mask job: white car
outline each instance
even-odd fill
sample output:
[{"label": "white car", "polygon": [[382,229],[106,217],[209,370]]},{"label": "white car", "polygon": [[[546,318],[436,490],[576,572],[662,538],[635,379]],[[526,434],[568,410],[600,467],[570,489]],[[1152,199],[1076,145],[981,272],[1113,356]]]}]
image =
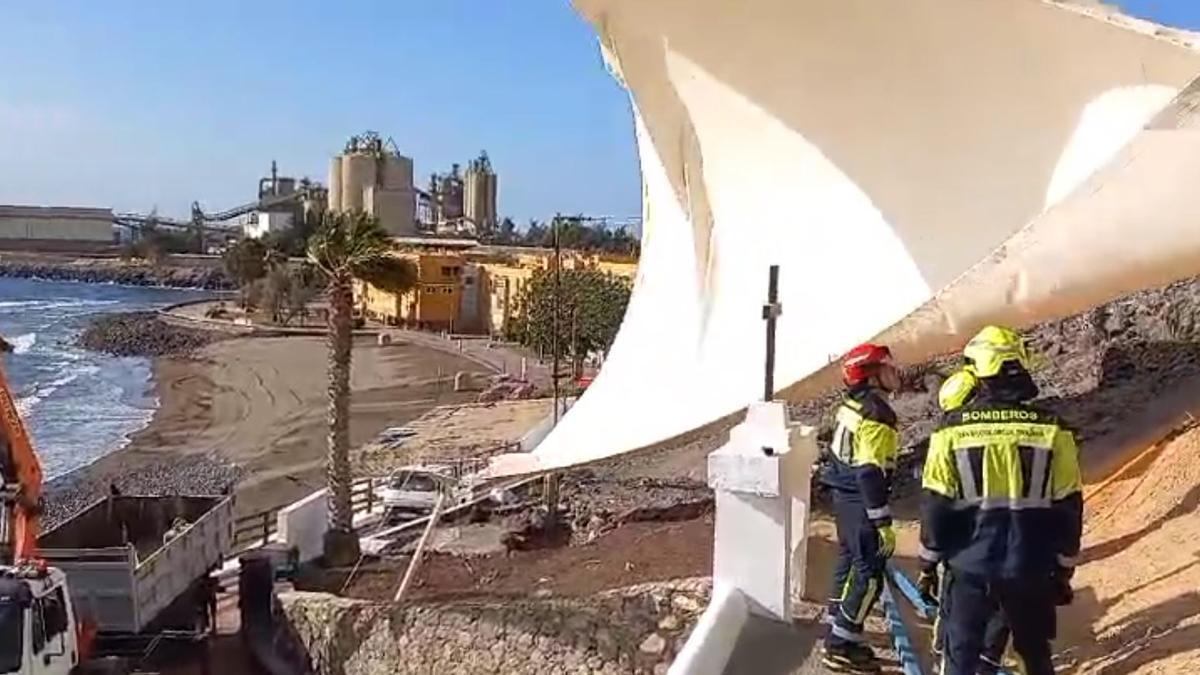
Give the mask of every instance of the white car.
[{"label": "white car", "polygon": [[397,470],[377,492],[386,510],[397,512],[411,512],[426,513],[432,509],[439,493],[444,491],[449,499],[449,506],[470,501],[472,493],[470,488],[446,473],[432,467],[410,467]]},{"label": "white car", "polygon": [[[448,496],[445,508],[466,503],[479,495],[470,480],[460,480],[451,475],[449,467],[431,466],[401,468],[394,472],[383,486],[375,490],[388,514],[427,513],[431,511],[441,490]],[[504,505],[516,502],[516,496],[505,490],[497,488],[488,493],[493,505]]]}]

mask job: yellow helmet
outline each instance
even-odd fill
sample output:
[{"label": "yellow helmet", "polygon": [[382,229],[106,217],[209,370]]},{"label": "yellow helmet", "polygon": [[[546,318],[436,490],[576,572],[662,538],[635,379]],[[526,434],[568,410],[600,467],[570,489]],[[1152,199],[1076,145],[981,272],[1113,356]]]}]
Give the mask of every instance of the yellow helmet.
[{"label": "yellow helmet", "polygon": [[944,381],[938,393],[938,399],[939,405],[943,411],[950,412],[964,405],[974,393],[978,384],[978,379],[968,366],[954,373]]},{"label": "yellow helmet", "polygon": [[963,350],[963,355],[977,377],[986,378],[999,374],[1004,364],[1011,361],[1015,361],[1028,370],[1030,366],[1029,354],[1024,340],[1015,330],[998,326],[987,326],[974,336]]}]

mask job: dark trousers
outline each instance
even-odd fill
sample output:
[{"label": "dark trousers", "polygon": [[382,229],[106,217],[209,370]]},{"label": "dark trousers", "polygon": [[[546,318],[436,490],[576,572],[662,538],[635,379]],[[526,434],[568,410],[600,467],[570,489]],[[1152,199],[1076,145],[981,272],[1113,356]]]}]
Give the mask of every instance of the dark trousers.
[{"label": "dark trousers", "polygon": [[1049,577],[1002,580],[989,580],[983,577],[955,571],[946,593],[950,606],[945,628],[945,640],[942,675],[975,675],[987,666],[982,662],[989,622],[995,615],[998,606],[1011,629],[1013,647],[1024,666],[1023,671],[1026,675],[1054,675],[1050,644],[1056,629],[1056,607]]},{"label": "dark trousers", "polygon": [[[995,675],[999,670],[1003,662],[1003,658],[1010,636],[1010,630],[1002,610],[994,598],[990,598],[991,605],[988,609],[989,617],[984,630],[980,663],[976,671],[976,675]],[[955,577],[951,569],[943,568],[942,582],[939,594],[938,616],[935,622],[933,650],[939,659],[945,647],[947,627],[952,605],[952,585]]]},{"label": "dark trousers", "polygon": [[840,609],[842,595],[853,564],[853,559],[848,548],[839,542],[839,549],[834,571],[833,582],[827,604],[827,619],[831,624]]},{"label": "dark trousers", "polygon": [[834,581],[839,587],[833,590],[838,599],[838,605],[828,639],[831,644],[861,641],[864,622],[880,595],[884,581],[885,559],[879,553],[879,533],[867,517],[866,508],[858,497],[834,490],[833,497],[839,547],[839,555]]}]

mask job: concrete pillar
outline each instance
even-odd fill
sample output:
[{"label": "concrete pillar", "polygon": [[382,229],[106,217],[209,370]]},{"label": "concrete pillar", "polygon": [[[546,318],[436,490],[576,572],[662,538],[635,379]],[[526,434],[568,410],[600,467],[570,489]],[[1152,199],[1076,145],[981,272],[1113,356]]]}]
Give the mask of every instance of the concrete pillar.
[{"label": "concrete pillar", "polygon": [[729,441],[708,457],[708,479],[716,494],[714,557],[714,587],[732,587],[745,596],[751,612],[781,621],[791,621],[793,602],[803,596],[809,514],[811,470],[817,454],[815,429],[789,424],[785,405],[780,402],[756,402],[749,407],[746,419],[731,431]]}]

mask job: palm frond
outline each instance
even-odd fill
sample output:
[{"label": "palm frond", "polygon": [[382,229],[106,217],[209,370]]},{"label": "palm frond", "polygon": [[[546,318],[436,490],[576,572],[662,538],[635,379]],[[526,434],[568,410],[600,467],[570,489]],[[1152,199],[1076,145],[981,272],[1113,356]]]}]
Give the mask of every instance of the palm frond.
[{"label": "palm frond", "polygon": [[388,257],[392,247],[388,233],[380,226],[376,218],[361,212],[348,213],[326,213],[319,228],[310,239],[307,254],[308,259],[328,277],[353,275],[356,269],[371,265],[379,259]]}]

